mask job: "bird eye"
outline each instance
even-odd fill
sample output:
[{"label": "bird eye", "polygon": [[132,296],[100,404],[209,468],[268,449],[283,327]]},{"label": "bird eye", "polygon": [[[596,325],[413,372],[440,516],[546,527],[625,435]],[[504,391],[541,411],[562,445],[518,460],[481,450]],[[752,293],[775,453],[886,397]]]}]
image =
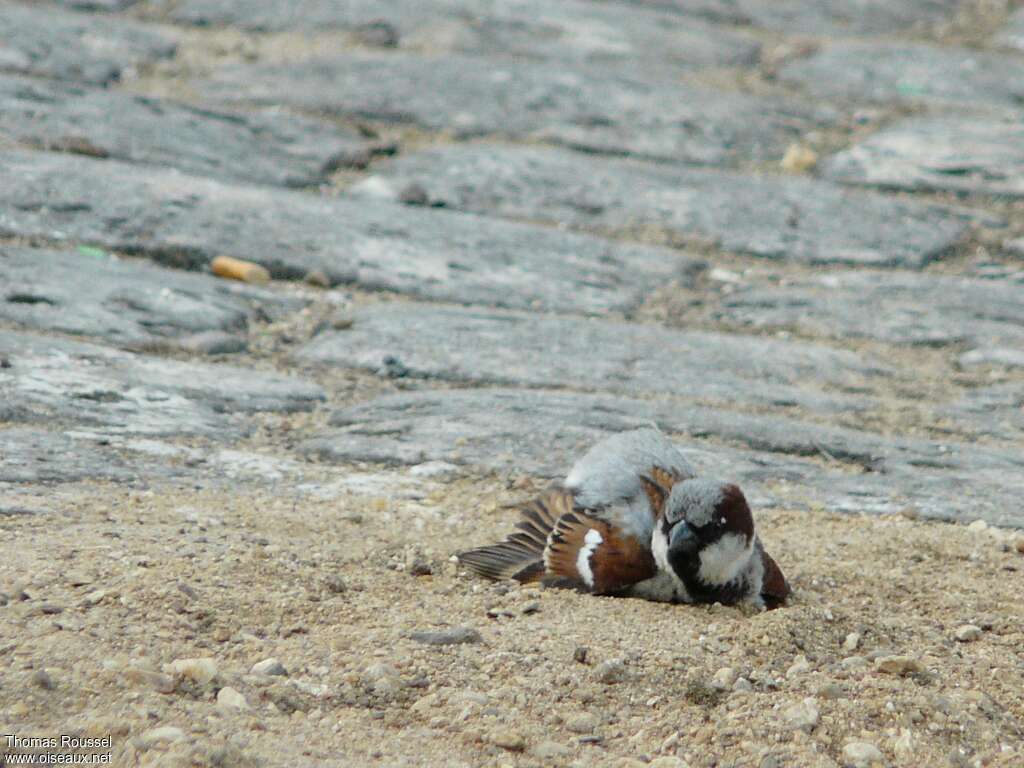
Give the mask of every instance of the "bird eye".
[{"label": "bird eye", "polygon": [[724,526],[726,523],[726,519],[727,518],[723,517],[719,519],[719,524]]}]

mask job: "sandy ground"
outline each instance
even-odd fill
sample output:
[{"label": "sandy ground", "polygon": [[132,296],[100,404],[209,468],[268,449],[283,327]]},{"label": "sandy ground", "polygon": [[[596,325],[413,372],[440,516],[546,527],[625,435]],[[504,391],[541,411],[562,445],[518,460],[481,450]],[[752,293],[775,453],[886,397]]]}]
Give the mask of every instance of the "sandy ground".
[{"label": "sandy ground", "polygon": [[[320,500],[283,486],[279,492],[141,491],[98,485],[24,493],[7,501],[50,514],[0,517],[5,556],[0,566],[0,723],[19,734],[111,736],[114,764],[186,766],[495,766],[822,766],[878,764],[916,766],[1019,766],[1024,764],[1024,555],[1021,534],[914,520],[781,511],[759,513],[760,534],[796,589],[790,607],[753,616],[719,606],[675,606],[484,582],[457,570],[451,552],[497,538],[513,520],[500,505],[532,493],[531,482],[481,478],[445,484],[393,472],[335,469],[321,485],[338,497]],[[461,644],[430,645],[412,635],[456,628]],[[253,664],[277,658],[288,675],[252,674]],[[366,488],[392,488],[392,497],[363,495]]]}]

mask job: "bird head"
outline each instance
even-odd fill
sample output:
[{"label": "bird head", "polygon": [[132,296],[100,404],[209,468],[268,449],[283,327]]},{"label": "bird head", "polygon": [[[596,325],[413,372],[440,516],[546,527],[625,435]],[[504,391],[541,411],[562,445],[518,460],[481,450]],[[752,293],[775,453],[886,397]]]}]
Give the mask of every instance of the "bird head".
[{"label": "bird head", "polygon": [[702,478],[682,481],[674,486],[665,501],[659,533],[664,537],[665,557],[669,565],[694,598],[702,602],[732,602],[741,596],[732,597],[732,591],[744,589],[740,582],[756,551],[753,516],[742,492],[736,485],[710,479]]}]

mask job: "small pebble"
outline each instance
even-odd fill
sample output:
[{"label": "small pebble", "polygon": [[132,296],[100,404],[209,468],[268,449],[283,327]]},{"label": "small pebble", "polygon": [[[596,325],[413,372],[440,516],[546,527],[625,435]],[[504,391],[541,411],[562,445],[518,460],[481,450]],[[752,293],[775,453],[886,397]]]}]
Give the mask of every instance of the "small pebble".
[{"label": "small pebble", "polygon": [[53,679],[43,668],[35,672],[32,677],[32,681],[34,685],[44,690],[54,690],[56,685]]},{"label": "small pebble", "polygon": [[844,697],[844,691],[837,683],[826,683],[818,688],[816,692],[817,695],[827,700],[836,700]]},{"label": "small pebble", "polygon": [[171,726],[162,726],[147,731],[140,736],[138,740],[140,744],[144,748],[148,748],[156,745],[162,742],[177,742],[185,739],[185,733],[179,728]]},{"label": "small pebble", "polygon": [[439,631],[426,630],[412,632],[409,636],[412,640],[429,645],[436,645],[440,646],[447,645],[479,643],[484,639],[477,630],[466,627],[458,627]]},{"label": "small pebble", "polygon": [[592,733],[598,728],[599,722],[597,717],[590,713],[581,713],[571,717],[566,721],[565,726],[569,731],[579,734],[587,734]]},{"label": "small pebble", "polygon": [[267,676],[288,676],[288,671],[278,659],[274,658],[268,658],[253,665],[250,671],[251,674]]},{"label": "small pebble", "polygon": [[396,696],[400,691],[404,687],[401,680],[396,676],[383,676],[373,681],[371,688],[374,693],[379,696],[386,699],[390,699]]},{"label": "small pebble", "polygon": [[987,530],[989,526],[986,521],[978,519],[974,521],[967,526],[968,530],[974,532],[982,532]]},{"label": "small pebble", "polygon": [[954,633],[955,639],[960,642],[971,642],[980,639],[982,635],[982,631],[980,627],[972,624],[966,624],[957,628]]},{"label": "small pebble", "polygon": [[628,671],[622,661],[618,659],[613,659],[600,663],[594,670],[594,676],[599,682],[606,683],[617,683],[622,682],[628,679]]},{"label": "small pebble", "polygon": [[99,604],[107,596],[107,590],[99,589],[88,593],[83,597],[81,605],[84,607],[92,607]]},{"label": "small pebble", "polygon": [[308,271],[304,278],[304,282],[308,285],[324,288],[328,288],[331,286],[330,279],[324,271],[319,269]]},{"label": "small pebble", "polygon": [[432,460],[410,467],[408,471],[409,475],[420,478],[427,478],[439,480],[449,480],[459,475],[461,471],[458,466],[444,461],[436,460]]},{"label": "small pebble", "polygon": [[739,677],[732,686],[732,691],[745,693],[753,691],[753,686],[751,682],[745,678]]},{"label": "small pebble", "polygon": [[551,741],[545,741],[538,744],[531,749],[531,754],[536,757],[542,760],[553,760],[568,756],[571,752],[570,748],[557,742]]},{"label": "small pebble", "polygon": [[400,40],[400,33],[394,25],[382,20],[375,20],[355,26],[354,32],[359,42],[365,45],[381,48],[393,48],[397,46]]},{"label": "small pebble", "polygon": [[791,666],[787,670],[786,675],[788,679],[808,672],[812,669],[810,664],[804,655],[799,655]]},{"label": "small pebble", "polygon": [[912,657],[904,655],[891,655],[889,656],[881,656],[875,660],[875,666],[877,670],[884,673],[904,676],[922,671],[922,666],[917,660]]},{"label": "small pebble", "polygon": [[723,691],[730,690],[737,677],[737,673],[734,669],[727,667],[718,669],[712,678],[710,685],[714,689]]},{"label": "small pebble", "polygon": [[429,204],[429,196],[425,188],[421,185],[415,182],[409,184],[399,192],[398,199],[402,204],[417,206],[424,206]]},{"label": "small pebble", "polygon": [[578,646],[574,649],[573,656],[573,660],[578,663],[583,664],[587,664],[588,648],[584,646]]},{"label": "small pebble", "polygon": [[517,752],[523,751],[526,745],[524,737],[514,730],[504,727],[498,727],[490,732],[488,736],[488,741],[492,744],[506,750]]},{"label": "small pebble", "polygon": [[679,758],[674,756],[661,756],[652,760],[648,765],[652,768],[689,768],[686,762]]},{"label": "small pebble", "polygon": [[847,652],[852,652],[857,649],[861,641],[861,634],[856,632],[852,632],[847,634],[842,645],[843,650]]},{"label": "small pebble", "polygon": [[434,572],[429,562],[421,558],[414,558],[408,568],[408,572],[414,576],[423,576],[430,575]]},{"label": "small pebble", "polygon": [[843,756],[845,761],[853,768],[870,768],[872,765],[884,763],[884,757],[880,750],[872,743],[861,741],[854,741],[846,744],[843,749]]},{"label": "small pebble", "polygon": [[218,671],[216,661],[212,658],[192,658],[188,659],[178,659],[164,666],[164,671],[169,674],[174,675],[190,680],[198,685],[204,685],[212,681],[216,676]]},{"label": "small pebble", "polygon": [[820,714],[814,698],[807,698],[801,702],[791,706],[783,711],[782,716],[790,729],[803,731],[809,734],[817,726],[820,719]]},{"label": "small pebble", "polygon": [[811,148],[798,143],[794,143],[789,146],[781,162],[781,167],[786,171],[792,173],[803,173],[814,168],[818,161],[818,154]]},{"label": "small pebble", "polygon": [[1016,551],[1020,554],[1024,555],[1024,538],[1020,538],[1016,540],[1015,547]]},{"label": "small pebble", "polygon": [[899,736],[894,743],[894,751],[900,756],[906,759],[913,756],[916,749],[916,745],[912,731],[908,728],[902,728]]},{"label": "small pebble", "polygon": [[217,705],[224,709],[239,710],[248,709],[249,706],[243,694],[231,687],[224,687],[219,690],[217,694]]},{"label": "small pebble", "polygon": [[325,579],[324,584],[328,591],[334,594],[344,594],[347,590],[347,585],[345,581],[342,577],[335,574],[331,574]]},{"label": "small pebble", "polygon": [[239,353],[247,350],[249,346],[245,338],[222,331],[212,330],[194,334],[183,338],[179,343],[183,350],[194,353],[210,355]]},{"label": "small pebble", "polygon": [[172,693],[176,688],[176,680],[170,675],[161,673],[153,670],[131,666],[124,670],[124,676],[127,681],[135,685],[142,685],[162,693]]}]

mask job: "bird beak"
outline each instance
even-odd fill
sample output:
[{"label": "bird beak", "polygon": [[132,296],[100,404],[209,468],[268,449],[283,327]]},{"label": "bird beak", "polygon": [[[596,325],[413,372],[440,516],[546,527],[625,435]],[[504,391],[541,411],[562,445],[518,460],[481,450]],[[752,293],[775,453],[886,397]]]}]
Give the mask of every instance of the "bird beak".
[{"label": "bird beak", "polygon": [[699,548],[699,542],[696,535],[691,527],[684,521],[680,521],[670,530],[668,552],[670,556],[677,556],[688,557],[696,554]]}]

